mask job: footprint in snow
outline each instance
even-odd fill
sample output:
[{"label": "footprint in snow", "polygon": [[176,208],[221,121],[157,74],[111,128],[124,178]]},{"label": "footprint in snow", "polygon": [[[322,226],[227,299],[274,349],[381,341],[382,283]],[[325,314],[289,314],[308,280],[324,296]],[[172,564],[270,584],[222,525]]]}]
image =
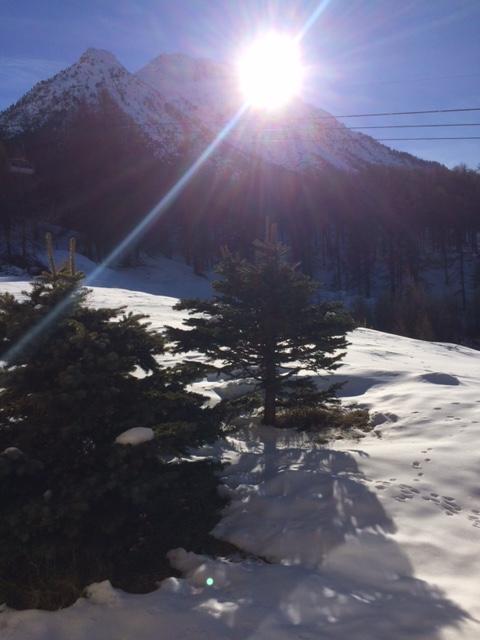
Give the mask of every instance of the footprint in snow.
[{"label": "footprint in snow", "polygon": [[480,528],[480,517],[480,513],[477,509],[472,509],[472,513],[477,514],[475,515],[468,515],[467,517],[468,519],[474,527],[479,528]]},{"label": "footprint in snow", "polygon": [[448,515],[454,515],[457,513],[461,512],[462,510],[460,506],[454,502],[443,500],[440,505]]},{"label": "footprint in snow", "polygon": [[414,488],[409,485],[403,484],[401,484],[400,487],[402,490],[413,491],[417,493],[419,493],[419,491],[418,490]]}]

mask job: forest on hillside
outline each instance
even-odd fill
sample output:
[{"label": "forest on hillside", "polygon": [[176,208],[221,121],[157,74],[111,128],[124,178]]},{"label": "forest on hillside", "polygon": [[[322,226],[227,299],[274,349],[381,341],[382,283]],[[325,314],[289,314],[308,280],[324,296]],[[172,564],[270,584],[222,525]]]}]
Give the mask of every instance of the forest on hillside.
[{"label": "forest on hillside", "polygon": [[[374,165],[349,173],[333,170],[299,174],[261,161],[249,162],[225,143],[222,150],[230,162],[217,163],[213,156],[192,179],[176,200],[147,230],[123,261],[128,265],[137,264],[143,251],[181,257],[199,274],[207,273],[218,261],[223,246],[248,257],[254,238],[262,237],[266,219],[277,224],[280,239],[290,248],[291,256],[304,272],[320,280],[324,292],[346,300],[360,324],[418,338],[455,341],[480,346],[480,173],[463,166],[450,170],[434,162],[422,169]],[[106,96],[101,116],[81,107],[66,128],[64,120],[0,145],[0,263],[28,267],[32,261],[32,243],[47,223],[76,232],[80,252],[95,260],[102,260],[149,211],[175,183],[192,162],[192,146],[168,161],[158,159],[139,129],[122,119],[122,115]],[[35,173],[12,172],[11,159],[18,155],[27,158]]]}]

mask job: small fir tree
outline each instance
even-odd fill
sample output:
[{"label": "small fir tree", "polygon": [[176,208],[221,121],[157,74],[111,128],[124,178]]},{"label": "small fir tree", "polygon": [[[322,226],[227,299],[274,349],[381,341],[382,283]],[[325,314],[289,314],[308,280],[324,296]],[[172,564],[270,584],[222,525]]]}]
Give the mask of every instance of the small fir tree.
[{"label": "small fir tree", "polygon": [[[85,304],[89,292],[81,286],[81,274],[75,273],[73,254],[66,268],[57,271],[51,255],[52,270],[38,278],[20,300],[9,294],[0,294],[0,352],[7,360],[0,372],[0,497],[2,508],[0,523],[0,600],[16,606],[33,606],[32,600],[22,590],[37,584],[46,585],[58,572],[69,573],[75,565],[77,587],[100,578],[111,577],[108,567],[114,567],[150,535],[163,529],[171,549],[180,539],[181,531],[169,529],[185,525],[180,514],[192,512],[192,499],[209,512],[201,497],[183,494],[187,484],[179,464],[167,464],[162,455],[184,451],[188,445],[199,444],[215,437],[217,420],[213,412],[202,408],[204,397],[184,390],[192,376],[180,367],[162,368],[156,359],[166,351],[162,336],[149,328],[144,315],[125,313],[124,309],[94,308]],[[155,437],[136,446],[116,444],[116,437],[133,427],[150,427]],[[16,349],[25,335],[42,322],[43,331]],[[65,603],[57,598],[52,606],[69,603],[69,594]],[[195,463],[183,465],[191,474]],[[98,575],[99,566],[105,575]]]},{"label": "small fir tree", "polygon": [[255,242],[255,258],[251,262],[226,252],[217,270],[222,278],[213,284],[216,294],[211,301],[193,300],[181,301],[175,308],[189,312],[185,329],[169,327],[167,336],[173,343],[175,352],[198,351],[206,355],[210,364],[220,372],[254,380],[256,389],[262,392],[264,409],[263,420],[264,424],[275,425],[278,405],[314,404],[333,396],[335,389],[333,385],[320,393],[310,377],[298,376],[301,370],[316,372],[334,370],[339,366],[347,344],[345,333],[354,327],[351,318],[338,303],[314,302],[317,286],[313,280],[302,273],[286,260],[286,248],[275,240],[273,232],[265,242]]}]

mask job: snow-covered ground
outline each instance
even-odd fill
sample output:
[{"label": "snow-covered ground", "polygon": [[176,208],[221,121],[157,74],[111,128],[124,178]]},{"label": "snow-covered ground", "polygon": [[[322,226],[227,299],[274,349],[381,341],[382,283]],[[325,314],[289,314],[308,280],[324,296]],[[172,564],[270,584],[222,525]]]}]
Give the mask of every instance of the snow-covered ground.
[{"label": "snow-covered ground", "polygon": [[[171,563],[183,572],[183,577],[164,580],[157,591],[144,595],[125,594],[106,583],[92,585],[74,606],[58,612],[5,610],[0,613],[1,640],[284,640],[288,639],[321,640],[478,640],[480,630],[480,352],[455,345],[423,342],[360,328],[351,334],[351,345],[343,367],[335,375],[348,381],[343,390],[345,399],[369,407],[375,414],[376,430],[359,441],[340,440],[325,448],[300,434],[248,425],[233,437],[210,448],[229,463],[223,474],[224,489],[233,499],[214,533],[265,559],[234,562],[201,557],[182,550],[171,550]],[[154,327],[179,322],[182,317],[171,309],[175,301],[160,286],[149,293],[133,290],[133,274],[125,282],[94,288],[94,304],[123,305],[150,314]],[[1,281],[0,290],[18,293],[26,283]],[[202,386],[209,393],[225,394],[224,385],[210,381]],[[190,296],[196,285],[193,279],[186,288]]]}]

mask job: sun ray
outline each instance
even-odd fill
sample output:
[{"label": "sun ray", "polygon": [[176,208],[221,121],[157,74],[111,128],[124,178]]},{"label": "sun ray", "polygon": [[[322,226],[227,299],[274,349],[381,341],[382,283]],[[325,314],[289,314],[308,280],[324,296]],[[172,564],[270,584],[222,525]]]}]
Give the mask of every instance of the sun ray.
[{"label": "sun ray", "polygon": [[[135,241],[143,235],[148,228],[159,216],[165,212],[187,185],[191,179],[205,162],[236,127],[250,106],[248,99],[242,105],[235,114],[225,125],[212,141],[177,182],[145,216],[142,220],[124,239],[87,277],[84,282],[86,286],[91,285],[100,274],[109,266],[121,257]],[[45,330],[67,309],[72,297],[67,295],[51,312],[35,325],[15,344],[8,350],[0,356],[0,366],[8,366],[17,356],[26,347],[34,340],[42,335]],[[321,15],[331,0],[322,0],[292,42],[298,43]]]}]

